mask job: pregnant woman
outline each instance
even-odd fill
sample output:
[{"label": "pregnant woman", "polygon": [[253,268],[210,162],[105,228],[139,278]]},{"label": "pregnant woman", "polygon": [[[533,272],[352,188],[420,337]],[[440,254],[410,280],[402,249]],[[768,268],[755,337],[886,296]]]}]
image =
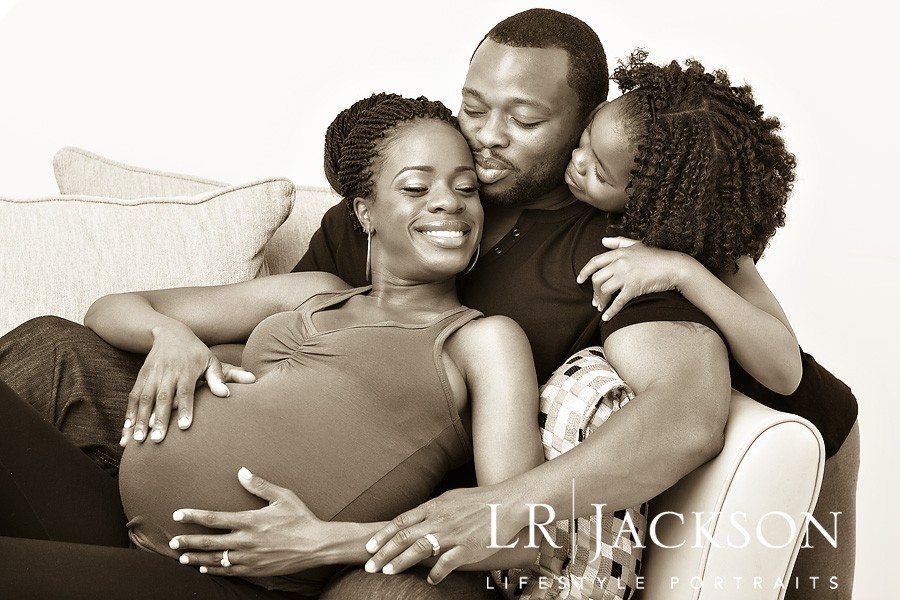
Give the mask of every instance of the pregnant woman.
[{"label": "pregnant woman", "polygon": [[[182,377],[169,359],[192,355],[210,363],[209,346],[248,339],[242,364],[258,378],[254,383],[232,383],[225,399],[204,388],[196,393],[192,412],[162,434],[173,417],[166,403],[156,405],[152,444],[127,443],[118,484],[0,381],[0,597],[168,597],[281,598],[315,594],[332,571],[314,570],[286,548],[275,548],[265,558],[265,578],[207,576],[192,565],[221,564],[239,575],[246,538],[224,536],[232,545],[190,555],[179,553],[177,537],[233,529],[228,522],[189,524],[183,508],[231,511],[309,507],[308,527],[352,527],[346,522],[381,522],[422,503],[446,471],[474,456],[480,485],[499,482],[544,462],[537,421],[537,384],[528,341],[517,325],[505,317],[486,317],[458,303],[454,277],[476,261],[483,218],[471,153],[450,112],[439,102],[382,94],[355,103],[336,118],[326,135],[326,173],[332,186],[345,197],[369,240],[371,285],[355,289],[329,273],[297,273],[263,278],[223,288],[186,288],[110,296],[96,302],[85,322],[115,347],[149,354],[127,415],[129,426],[146,423],[154,398],[176,398],[183,411],[195,379]],[[365,542],[380,525],[355,525],[359,546],[321,549],[353,563],[366,560]],[[437,553],[440,540],[426,536]],[[349,539],[345,529],[334,540]]]}]

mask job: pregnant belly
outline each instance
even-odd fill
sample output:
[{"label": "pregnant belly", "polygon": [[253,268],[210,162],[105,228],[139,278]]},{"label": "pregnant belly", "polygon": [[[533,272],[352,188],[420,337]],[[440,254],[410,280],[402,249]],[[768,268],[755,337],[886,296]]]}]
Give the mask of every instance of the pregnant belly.
[{"label": "pregnant belly", "polygon": [[[193,424],[185,432],[177,428],[174,415],[166,437],[160,444],[129,442],[124,452],[120,468],[120,492],[132,539],[140,547],[174,557],[179,554],[167,546],[174,535],[209,532],[205,527],[174,522],[172,512],[184,508],[224,511],[238,511],[262,508],[267,503],[243,489],[236,475],[242,466],[271,482],[294,491],[320,519],[329,520],[351,504],[361,509],[348,516],[361,521],[392,518],[415,500],[396,487],[371,499],[366,493],[377,483],[382,486],[405,467],[411,448],[420,443],[398,428],[397,421],[377,406],[350,406],[341,401],[342,393],[327,396],[291,374],[272,373],[249,385],[230,384],[231,397],[218,399],[205,387],[196,393]],[[422,477],[414,476],[407,492],[415,488],[417,497],[428,492]]]}]

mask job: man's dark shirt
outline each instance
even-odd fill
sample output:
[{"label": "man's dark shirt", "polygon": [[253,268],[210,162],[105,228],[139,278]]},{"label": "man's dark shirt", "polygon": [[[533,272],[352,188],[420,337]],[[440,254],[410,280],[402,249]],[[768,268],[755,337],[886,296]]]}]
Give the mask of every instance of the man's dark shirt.
[{"label": "man's dark shirt", "polygon": [[[590,281],[577,285],[576,274],[590,258],[607,250],[600,240],[611,233],[608,215],[578,201],[557,210],[524,210],[513,229],[493,248],[483,248],[474,269],[456,280],[461,303],[488,315],[506,315],[521,326],[530,341],[539,382],[544,382],[572,353],[591,345],[601,345],[612,332],[632,324],[654,321],[693,321],[718,331],[711,319],[674,291],[643,296],[629,303],[609,322],[602,321],[598,310],[591,305],[593,293]],[[337,275],[353,286],[365,286],[366,237],[355,227],[345,206],[340,204],[328,210],[321,227],[313,236],[308,250],[293,271],[326,271]]]},{"label": "man's dark shirt", "polygon": [[[602,237],[619,234],[610,222],[609,215],[579,201],[556,210],[524,210],[513,229],[493,248],[483,248],[473,271],[456,279],[460,302],[487,315],[505,315],[516,321],[526,333],[532,348],[539,382],[543,383],[570,355],[588,346],[601,345],[612,332],[632,324],[657,321],[687,321],[705,325],[724,338],[711,319],[676,292],[650,294],[631,300],[610,322],[602,322],[599,311],[590,304],[593,293],[591,281],[576,285],[576,275],[589,259],[609,250],[602,245]],[[774,409],[799,415],[811,421],[822,433],[828,458],[838,451],[857,418],[857,403],[849,388],[821,366],[808,354],[803,353],[803,378],[796,392],[787,396],[773,393],[752,377],[732,358],[730,362],[732,385],[738,391]],[[340,204],[330,208],[294,271],[327,271],[339,276],[352,286],[365,286],[366,237],[354,225],[346,205]]]}]

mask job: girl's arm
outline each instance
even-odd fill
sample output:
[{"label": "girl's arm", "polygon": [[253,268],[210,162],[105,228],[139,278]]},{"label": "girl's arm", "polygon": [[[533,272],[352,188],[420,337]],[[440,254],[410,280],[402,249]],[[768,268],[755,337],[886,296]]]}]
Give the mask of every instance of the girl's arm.
[{"label": "girl's arm", "polygon": [[797,340],[781,307],[758,273],[750,256],[740,258],[737,273],[724,275],[721,280],[690,256],[678,252],[648,247],[625,238],[604,239],[604,244],[615,249],[591,259],[578,275],[578,281],[592,280],[596,305],[602,311],[614,293],[619,293],[602,318],[607,321],[630,299],[648,293],[676,290],[710,317],[724,334],[733,357],[751,376],[776,393],[787,395],[795,391],[802,377],[801,357]]}]

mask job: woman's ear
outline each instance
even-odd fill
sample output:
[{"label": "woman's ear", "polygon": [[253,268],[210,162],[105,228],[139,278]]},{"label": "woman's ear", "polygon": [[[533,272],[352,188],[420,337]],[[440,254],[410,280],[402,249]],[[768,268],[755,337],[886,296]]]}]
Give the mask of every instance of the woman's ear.
[{"label": "woman's ear", "polygon": [[370,219],[369,207],[370,201],[367,199],[358,197],[353,199],[353,210],[363,229],[366,233],[370,233],[374,232]]}]

